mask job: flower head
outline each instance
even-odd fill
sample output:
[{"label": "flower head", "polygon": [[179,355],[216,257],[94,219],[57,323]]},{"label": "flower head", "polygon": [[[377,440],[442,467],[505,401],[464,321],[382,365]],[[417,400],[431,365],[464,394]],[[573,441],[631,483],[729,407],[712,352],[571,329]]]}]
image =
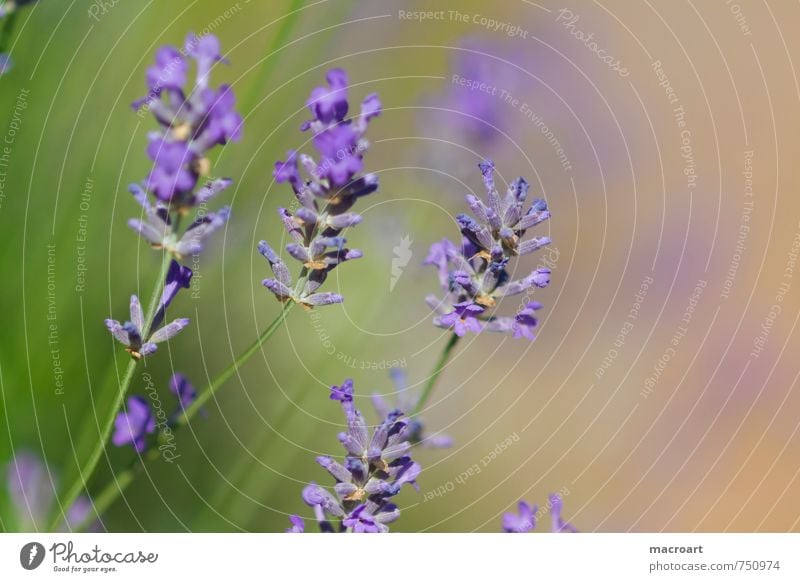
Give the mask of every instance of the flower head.
[{"label": "flower head", "polygon": [[106,319],[105,323],[108,329],[116,340],[123,344],[134,359],[138,359],[151,354],[157,350],[157,344],[169,340],[180,332],[188,325],[190,320],[186,318],[177,319],[168,324],[153,331],[162,322],[168,306],[174,298],[180,288],[188,288],[192,273],[190,269],[181,266],[173,260],[167,274],[164,290],[159,305],[152,322],[147,323],[139,300],[136,295],[131,295],[130,308],[130,319],[124,323],[111,319]]},{"label": "flower head", "polygon": [[[419,394],[413,394],[409,387],[405,371],[398,368],[391,368],[390,376],[395,386],[395,408],[390,407],[385,398],[377,393],[372,394],[372,401],[373,407],[380,418],[386,418],[393,410],[397,409],[410,412],[416,409],[419,398]],[[450,448],[453,444],[453,440],[450,436],[443,434],[426,435],[425,426],[421,418],[415,416],[408,419],[408,441],[413,445],[418,445],[423,448]]]},{"label": "flower head", "polygon": [[[537,505],[531,506],[523,500],[518,503],[518,513],[504,513],[502,520],[502,527],[504,532],[509,533],[526,533],[532,531],[536,527],[539,510]],[[544,509],[549,509],[551,514],[551,521],[552,525],[551,530],[554,533],[576,533],[578,530],[568,522],[564,521],[561,515],[563,507],[563,501],[560,494],[554,493],[549,496],[547,507]]]},{"label": "flower head", "polygon": [[[341,232],[360,223],[363,217],[351,211],[356,200],[378,190],[378,178],[372,174],[358,176],[363,168],[363,157],[369,145],[364,137],[369,121],[380,113],[381,106],[376,94],[370,95],[362,102],[360,115],[348,119],[347,76],[341,69],[333,69],[327,75],[328,87],[319,87],[313,90],[307,104],[314,118],[303,124],[301,130],[313,132],[312,143],[320,156],[318,162],[309,156],[289,150],[285,161],[276,161],[273,175],[277,183],[289,183],[300,205],[294,212],[279,207],[278,212],[291,241],[286,247],[287,253],[302,264],[304,276],[298,281],[293,281],[287,266],[278,254],[264,241],[259,242],[259,252],[268,260],[275,277],[263,280],[263,285],[283,303],[290,300],[309,308],[343,302],[343,297],[335,293],[318,291],[331,271],[343,262],[360,258],[362,254],[360,250],[347,248]],[[301,176],[301,166],[308,177]]]},{"label": "flower head", "polygon": [[507,533],[526,533],[532,531],[536,525],[536,515],[539,507],[535,506],[531,507],[526,501],[520,501],[518,505],[518,514],[509,513],[503,514],[503,530]]},{"label": "flower head", "polygon": [[416,488],[416,480],[422,468],[410,459],[409,424],[399,410],[392,410],[386,417],[371,433],[363,417],[354,404],[352,380],[346,380],[342,385],[331,387],[331,399],[340,402],[347,421],[347,430],[339,434],[339,440],[347,452],[342,462],[327,456],[318,456],[317,461],[336,481],[332,493],[316,484],[312,483],[303,490],[303,501],[314,509],[315,517],[322,531],[333,532],[375,533],[388,531],[388,525],[399,517],[399,508],[389,501],[407,484]]},{"label": "flower head", "polygon": [[[57,483],[55,474],[39,457],[29,452],[20,452],[13,457],[6,467],[6,483],[13,511],[12,516],[16,522],[6,523],[6,528],[10,527],[19,531],[38,531],[46,528],[46,521],[55,501],[55,494]],[[70,530],[85,525],[92,512],[92,503],[88,497],[81,494],[67,510],[59,531]],[[93,524],[89,529],[94,529]]]},{"label": "flower head", "polygon": [[[214,147],[241,138],[242,119],[235,109],[235,97],[231,88],[223,85],[215,89],[209,86],[209,77],[214,64],[223,61],[218,39],[212,35],[199,37],[190,33],[182,50],[169,46],[162,47],[156,53],[154,65],[147,70],[146,81],[149,91],[147,95],[133,103],[133,109],[152,112],[161,130],[150,133],[147,154],[154,165],[142,184],[134,184],[129,188],[144,211],[142,218],[129,220],[128,225],[154,247],[166,249],[178,258],[199,254],[209,236],[225,224],[230,214],[229,206],[214,212],[205,210],[205,203],[233,183],[227,178],[209,179],[198,189],[201,178],[209,175],[211,165],[206,153]],[[182,233],[176,231],[177,218],[200,206],[195,218]],[[191,61],[196,62],[196,74],[193,88],[186,88]],[[154,202],[150,202],[147,194],[153,194]]]},{"label": "flower head", "polygon": [[463,336],[468,332],[479,333],[484,330],[512,334],[516,338],[536,339],[533,330],[539,323],[534,313],[543,306],[538,302],[526,301],[514,317],[494,315],[494,309],[501,299],[522,294],[529,295],[533,289],[547,286],[550,281],[550,269],[539,267],[520,280],[512,280],[508,270],[509,262],[521,255],[527,254],[549,243],[549,236],[523,240],[527,230],[550,217],[544,200],[535,200],[526,211],[524,207],[529,187],[523,177],[513,181],[504,197],[500,196],[495,188],[493,163],[487,160],[479,164],[487,192],[486,202],[470,194],[466,198],[474,216],[462,214],[457,219],[463,238],[460,247],[446,239],[432,245],[425,263],[437,269],[439,281],[444,297],[429,296],[426,301],[436,314],[433,321],[438,327],[453,330],[456,335]]},{"label": "flower head", "polygon": [[126,410],[119,413],[115,419],[115,426],[112,441],[114,445],[120,447],[128,444],[132,445],[138,453],[142,453],[146,447],[146,435],[154,433],[156,428],[156,420],[150,405],[142,396],[130,396],[127,401]]}]

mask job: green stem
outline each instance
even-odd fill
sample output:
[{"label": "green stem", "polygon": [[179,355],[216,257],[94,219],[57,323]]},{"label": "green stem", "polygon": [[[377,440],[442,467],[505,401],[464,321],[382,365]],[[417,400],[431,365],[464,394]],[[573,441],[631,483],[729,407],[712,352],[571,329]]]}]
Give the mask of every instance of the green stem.
[{"label": "green stem", "polygon": [[0,36],[0,52],[5,52],[7,49],[18,15],[16,8],[11,14],[9,14],[2,26],[2,36]]},{"label": "green stem", "polygon": [[[177,431],[181,427],[186,425],[229,378],[240,369],[243,364],[274,334],[286,318],[294,303],[288,301],[278,315],[262,334],[232,363],[211,381],[207,389],[199,395],[195,402],[177,418],[173,427],[173,431]],[[136,456],[132,458],[130,464],[113,478],[93,500],[96,515],[102,515],[111,505],[127,488],[143,468],[145,463],[156,459],[159,455],[159,448],[153,447],[142,457]],[[137,462],[141,458],[142,462]]]},{"label": "green stem", "polygon": [[[96,469],[112,432],[116,415],[121,407],[137,368],[138,360],[131,358],[119,385],[119,389],[113,403],[110,414],[101,429],[100,438],[91,453],[85,467],[79,468],[78,475],[72,485],[57,505],[59,509],[50,526],[50,531],[54,531],[60,524],[64,518],[64,514],[72,505],[85,488],[85,484],[90,480]],[[142,337],[146,338],[149,334],[149,328],[156,311],[167,273],[172,258],[170,254],[165,252],[162,261],[162,265],[152,293],[150,299],[145,317],[145,325],[146,329],[142,330]]]},{"label": "green stem", "polygon": [[413,411],[409,416],[413,416],[419,414],[424,407],[430,397],[440,375],[447,363],[460,337],[453,333],[444,348],[427,382]]}]

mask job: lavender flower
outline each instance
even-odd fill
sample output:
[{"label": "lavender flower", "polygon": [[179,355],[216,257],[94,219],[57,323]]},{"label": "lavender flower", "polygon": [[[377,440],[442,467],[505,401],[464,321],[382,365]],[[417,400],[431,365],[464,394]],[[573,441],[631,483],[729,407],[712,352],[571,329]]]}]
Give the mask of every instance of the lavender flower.
[{"label": "lavender flower", "polygon": [[142,396],[130,396],[127,401],[127,411],[120,412],[115,419],[115,428],[112,437],[113,444],[119,447],[131,444],[138,453],[142,453],[146,447],[146,435],[154,433],[156,428],[155,416],[149,403]]},{"label": "lavender flower", "polygon": [[13,61],[10,55],[6,53],[0,53],[0,77],[10,72],[13,66]]},{"label": "lavender flower", "polygon": [[[413,445],[418,445],[423,448],[433,449],[440,448],[449,448],[453,446],[453,440],[450,436],[443,434],[438,434],[430,436],[426,436],[424,422],[418,417],[408,418],[408,441]],[[416,409],[419,396],[412,394],[408,386],[407,376],[405,372],[398,368],[391,368],[390,376],[395,386],[396,399],[396,409],[412,411]],[[389,416],[393,409],[381,395],[373,392],[372,399],[373,407],[381,419]]]},{"label": "lavender flower", "polygon": [[291,515],[289,518],[292,525],[286,529],[286,533],[304,533],[305,529],[305,525],[304,520],[300,517],[296,515]]},{"label": "lavender flower", "polygon": [[[282,302],[291,300],[307,308],[343,302],[343,297],[335,292],[318,292],[330,272],[341,263],[362,257],[361,251],[345,248],[346,240],[341,236],[342,230],[361,223],[362,217],[350,211],[359,198],[378,190],[378,177],[372,174],[357,176],[363,170],[363,156],[369,145],[364,136],[370,120],[381,113],[381,104],[376,94],[368,95],[362,103],[359,115],[346,119],[349,108],[347,97],[347,75],[342,69],[334,69],[327,73],[328,87],[319,87],[313,90],[307,105],[314,117],[302,125],[301,130],[313,132],[312,143],[320,155],[319,163],[307,155],[289,151],[286,160],[276,162],[273,174],[277,183],[290,183],[300,207],[293,213],[283,207],[277,210],[292,241],[285,247],[288,254],[303,265],[299,280],[294,283],[286,265],[277,253],[264,241],[259,242],[259,251],[269,262],[275,277],[263,280],[263,285]],[[298,161],[308,175],[305,179],[301,177]]]},{"label": "lavender flower", "polygon": [[536,523],[536,515],[538,511],[538,506],[534,505],[532,508],[526,501],[520,501],[518,505],[518,514],[510,513],[503,514],[503,530],[507,533],[526,533],[535,529]]},{"label": "lavender flower", "polygon": [[[539,510],[537,504],[531,507],[526,501],[520,501],[518,505],[518,513],[504,513],[502,520],[502,527],[504,532],[509,533],[526,533],[535,529],[537,522],[537,516]],[[555,493],[549,496],[548,505],[551,513],[552,533],[576,533],[578,530],[568,522],[564,521],[561,515],[563,507],[563,502],[562,498],[559,494]]]},{"label": "lavender flower", "polygon": [[140,359],[155,352],[158,344],[172,338],[188,325],[190,320],[185,318],[177,319],[155,331],[151,331],[162,322],[168,306],[174,298],[180,288],[188,288],[193,273],[173,260],[168,271],[164,289],[159,305],[153,320],[148,326],[144,320],[144,314],[137,295],[131,295],[130,310],[130,320],[122,324],[118,320],[106,319],[105,324],[115,339],[124,345],[134,359]]},{"label": "lavender flower", "polygon": [[[230,210],[227,206],[216,212],[205,212],[205,205],[211,198],[231,185],[232,181],[226,178],[210,179],[200,188],[195,190],[200,178],[209,174],[211,164],[205,154],[214,147],[241,138],[242,117],[235,111],[235,97],[231,88],[223,84],[217,90],[209,86],[210,71],[215,63],[223,61],[218,39],[212,35],[200,37],[190,33],[182,50],[169,46],[162,47],[156,52],[155,64],[148,69],[146,78],[149,94],[133,103],[134,110],[150,110],[161,127],[161,131],[150,133],[147,154],[154,164],[151,172],[141,185],[133,184],[130,189],[143,211],[143,219],[130,219],[128,225],[155,248],[165,249],[178,258],[200,253],[211,234],[223,226],[229,218]],[[176,231],[177,218],[198,207],[200,211],[182,234]],[[193,88],[186,90],[190,59],[196,63],[196,75]],[[148,199],[148,191],[156,198],[152,205]]]},{"label": "lavender flower", "polygon": [[574,526],[564,520],[561,515],[563,508],[563,499],[559,494],[555,493],[549,496],[549,502],[551,510],[552,533],[577,533],[578,531]]},{"label": "lavender flower", "polygon": [[542,307],[538,302],[526,301],[514,317],[497,316],[493,312],[500,299],[525,293],[527,297],[532,289],[548,286],[550,279],[550,269],[538,268],[520,280],[512,281],[507,269],[509,260],[529,253],[551,242],[548,236],[522,240],[528,229],[548,219],[550,215],[544,200],[536,199],[525,212],[524,207],[529,187],[524,178],[518,178],[511,183],[505,196],[501,198],[494,185],[494,164],[488,160],[479,164],[487,191],[487,202],[470,195],[465,197],[475,217],[464,214],[457,216],[463,238],[461,248],[446,239],[432,245],[425,263],[436,267],[444,297],[440,299],[430,294],[425,300],[436,313],[433,321],[436,326],[453,330],[456,335],[463,336],[469,331],[478,333],[484,330],[513,334],[515,338],[535,339],[533,332],[538,323],[535,312]]},{"label": "lavender flower", "polygon": [[[6,473],[7,488],[14,511],[13,517],[16,518],[16,529],[20,531],[38,530],[45,527],[46,521],[55,501],[55,476],[37,455],[27,452],[21,452],[15,456],[7,466]],[[59,530],[71,530],[84,524],[90,516],[92,509],[92,504],[88,497],[82,495],[66,510],[66,517]]]},{"label": "lavender flower", "polygon": [[161,409],[159,400],[155,410],[143,396],[135,395],[128,398],[126,410],[118,413],[115,419],[115,428],[112,438],[113,444],[119,447],[131,444],[138,453],[146,451],[148,435],[155,433],[157,429],[169,434],[181,414],[194,403],[197,397],[197,391],[186,376],[180,373],[174,373],[169,382],[170,392],[175,396],[177,403],[175,410],[168,417]]},{"label": "lavender flower", "polygon": [[[388,531],[388,525],[399,517],[399,509],[389,500],[400,492],[403,485],[408,484],[416,488],[416,480],[421,470],[420,465],[410,460],[409,423],[402,416],[402,412],[394,410],[376,427],[371,437],[362,415],[353,402],[353,380],[347,380],[340,386],[331,386],[331,399],[340,402],[347,420],[347,431],[339,434],[339,440],[347,451],[343,463],[326,456],[317,457],[317,462],[333,476],[336,482],[333,493],[313,483],[303,490],[302,499],[314,509],[316,519],[322,532],[380,533]],[[291,531],[297,531],[298,523],[293,518]]]}]

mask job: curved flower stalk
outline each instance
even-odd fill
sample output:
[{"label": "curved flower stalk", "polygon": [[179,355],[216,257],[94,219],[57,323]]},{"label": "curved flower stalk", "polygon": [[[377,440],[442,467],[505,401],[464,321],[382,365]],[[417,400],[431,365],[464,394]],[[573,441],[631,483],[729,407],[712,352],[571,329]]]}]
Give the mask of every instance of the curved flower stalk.
[{"label": "curved flower stalk", "polygon": [[[150,133],[147,153],[153,163],[153,168],[142,184],[131,184],[130,191],[143,210],[143,219],[131,219],[127,224],[155,248],[164,249],[178,258],[200,253],[206,240],[228,220],[231,211],[227,206],[216,212],[206,212],[206,205],[212,198],[231,185],[232,180],[225,178],[208,180],[202,187],[194,191],[200,179],[208,176],[211,166],[207,154],[213,147],[241,139],[242,118],[235,109],[236,100],[231,87],[222,85],[215,89],[209,86],[210,71],[217,62],[223,62],[218,39],[212,35],[200,37],[190,33],[182,50],[166,45],[157,51],[154,65],[145,74],[149,93],[132,104],[134,110],[152,112],[161,129]],[[178,230],[179,218],[199,208],[195,218],[182,234]],[[186,89],[190,60],[196,63],[196,74],[193,86]],[[155,197],[152,205],[148,199],[148,192]]]},{"label": "curved flower stalk", "polygon": [[[379,418],[385,418],[389,416],[392,410],[397,409],[407,411],[415,411],[420,398],[409,390],[406,372],[398,368],[392,368],[390,372],[390,376],[395,386],[395,399],[396,407],[392,408],[384,397],[377,393],[372,394],[372,404]],[[428,449],[449,448],[453,446],[454,441],[450,436],[440,433],[428,436],[423,420],[418,416],[408,418],[408,441],[413,445]]]},{"label": "curved flower stalk", "polygon": [[[526,533],[534,530],[537,524],[537,517],[539,510],[537,505],[531,506],[523,500],[518,503],[518,513],[507,513],[503,515],[502,522],[502,528],[505,533]],[[579,531],[576,528],[562,518],[563,501],[561,495],[554,493],[549,496],[548,505],[550,510],[551,520],[551,529],[552,533],[575,533]]]},{"label": "curved flower stalk", "polygon": [[170,391],[177,400],[177,405],[174,411],[168,415],[160,408],[160,401],[155,409],[144,397],[137,395],[130,396],[127,401],[126,410],[121,412],[116,416],[114,433],[112,437],[113,444],[118,447],[130,445],[141,455],[147,448],[147,435],[155,433],[157,429],[168,437],[172,432],[179,414],[191,406],[197,398],[197,391],[185,375],[176,372],[169,381]]},{"label": "curved flower stalk", "polygon": [[488,160],[479,164],[487,193],[486,202],[470,194],[465,198],[474,215],[461,214],[456,217],[464,240],[460,247],[445,239],[432,245],[425,263],[437,267],[444,297],[440,299],[432,295],[425,300],[437,314],[433,324],[446,329],[452,329],[457,336],[464,336],[468,331],[478,333],[485,330],[512,334],[516,338],[535,339],[533,331],[537,324],[536,312],[543,306],[536,301],[526,301],[514,317],[498,316],[493,311],[501,299],[522,294],[528,295],[532,289],[548,286],[550,279],[550,269],[538,268],[522,279],[512,281],[506,267],[512,259],[532,252],[550,243],[550,237],[537,237],[524,240],[527,230],[551,217],[543,199],[534,200],[528,208],[524,207],[529,187],[525,179],[520,177],[511,183],[505,195],[501,197],[494,186],[494,163]]},{"label": "curved flower stalk", "polygon": [[130,320],[122,324],[118,320],[109,319],[105,320],[106,326],[116,340],[123,344],[134,360],[138,360],[157,351],[157,344],[169,340],[180,332],[188,325],[190,320],[185,318],[177,319],[160,328],[156,329],[163,320],[167,308],[177,294],[180,289],[189,287],[192,275],[191,269],[182,266],[173,260],[168,270],[164,288],[157,310],[151,322],[147,323],[137,295],[132,295],[130,305]]},{"label": "curved flower stalk", "polygon": [[[8,517],[13,521],[4,525],[18,531],[37,531],[45,527],[47,517],[55,501],[53,474],[38,456],[28,452],[21,452],[14,456],[6,467],[6,483],[13,511]],[[86,495],[80,495],[65,512],[65,516],[57,528],[60,531],[70,531],[83,525],[89,518],[92,512],[92,502]],[[94,524],[91,529],[95,529],[98,524]]]},{"label": "curved flower stalk", "polygon": [[[338,293],[318,291],[331,271],[341,263],[362,257],[361,251],[345,247],[346,240],[341,235],[344,229],[360,224],[362,217],[350,210],[358,199],[378,190],[378,178],[373,174],[359,175],[363,168],[363,156],[370,145],[364,136],[371,119],[380,114],[381,104],[376,94],[369,95],[363,101],[358,115],[348,119],[347,76],[342,69],[333,69],[326,74],[329,87],[316,87],[306,104],[314,117],[301,126],[301,131],[312,131],[312,143],[319,155],[318,159],[289,150],[286,160],[276,162],[273,174],[277,183],[290,183],[299,205],[295,212],[279,207],[278,213],[292,242],[286,245],[287,253],[302,264],[301,277],[294,283],[285,261],[263,240],[257,248],[270,264],[275,277],[263,280],[263,284],[281,302],[291,301],[309,309],[316,306],[341,303],[344,298]],[[301,177],[300,166],[305,170],[306,178]]]},{"label": "curved flower stalk", "polygon": [[[330,398],[340,402],[347,420],[347,431],[339,434],[339,440],[347,452],[343,464],[327,456],[319,456],[316,461],[336,479],[333,493],[313,483],[303,489],[302,498],[312,509],[322,532],[380,533],[389,531],[388,524],[399,518],[400,510],[389,500],[399,493],[403,485],[408,484],[416,488],[416,480],[421,470],[420,465],[412,461],[409,455],[411,445],[409,441],[410,425],[399,410],[392,410],[375,429],[371,437],[363,417],[353,402],[354,389],[352,380],[346,380],[340,387],[332,385]],[[292,525],[286,532],[302,532],[305,528],[303,520],[297,516],[291,516]]]}]

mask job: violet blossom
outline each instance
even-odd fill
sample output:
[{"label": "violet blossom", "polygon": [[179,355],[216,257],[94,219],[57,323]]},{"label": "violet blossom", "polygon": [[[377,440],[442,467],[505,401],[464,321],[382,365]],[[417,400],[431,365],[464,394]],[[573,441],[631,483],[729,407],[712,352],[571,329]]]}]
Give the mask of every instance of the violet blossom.
[{"label": "violet blossom", "polygon": [[[537,505],[532,506],[523,500],[518,503],[518,509],[517,513],[505,513],[502,518],[502,528],[505,533],[527,533],[535,529],[537,522],[537,517],[539,513],[539,509]],[[548,507],[551,517],[551,533],[575,533],[579,531],[571,524],[562,519],[563,500],[560,494],[554,493],[549,496],[548,503]]]},{"label": "violet blossom", "polygon": [[[501,197],[494,184],[494,163],[488,160],[479,164],[487,192],[486,202],[470,194],[465,198],[474,215],[461,214],[456,217],[463,237],[460,247],[446,239],[432,245],[424,264],[435,266],[444,296],[440,298],[430,294],[425,300],[436,313],[433,322],[436,326],[453,330],[456,335],[462,336],[469,332],[478,333],[484,330],[513,334],[514,338],[536,339],[533,330],[539,324],[535,313],[543,305],[526,299],[534,289],[547,286],[550,281],[550,269],[538,268],[519,280],[512,280],[507,268],[511,260],[534,251],[551,242],[549,237],[524,238],[527,230],[551,217],[543,199],[534,200],[526,211],[524,207],[529,187],[524,178],[518,178],[511,183],[505,195]],[[495,315],[495,308],[503,298],[522,294],[526,298],[514,317]]]},{"label": "violet blossom", "polygon": [[[302,495],[304,502],[313,508],[316,521],[323,532],[379,533],[389,531],[389,525],[399,517],[400,511],[390,500],[407,484],[417,488],[415,483],[422,467],[410,459],[409,424],[400,410],[392,410],[370,435],[366,422],[353,402],[354,393],[352,380],[347,380],[340,386],[332,386],[330,398],[340,402],[347,421],[347,431],[339,434],[339,440],[347,452],[342,462],[327,456],[318,456],[317,461],[336,481],[332,492],[314,483],[304,488]],[[291,531],[304,531],[303,521],[293,515]]]},{"label": "violet blossom", "polygon": [[[13,457],[6,467],[6,481],[13,512],[9,517],[15,518],[16,522],[12,527],[18,531],[43,530],[56,499],[56,476],[38,456],[28,452],[20,452]],[[92,511],[92,501],[85,495],[80,495],[66,511],[64,520],[59,527],[58,531],[70,531],[81,527],[90,518]],[[94,523],[89,529],[97,529],[98,524]],[[7,528],[13,524],[6,524]]]},{"label": "violet blossom", "polygon": [[[155,64],[148,69],[146,78],[149,94],[133,103],[134,110],[152,112],[161,129],[149,135],[147,153],[154,166],[142,184],[132,184],[130,190],[143,210],[142,219],[130,219],[128,225],[155,248],[166,250],[178,258],[199,254],[210,235],[224,225],[230,216],[229,206],[213,212],[206,211],[205,206],[208,201],[233,183],[227,178],[208,179],[196,190],[199,180],[208,176],[211,165],[206,153],[216,146],[240,140],[242,119],[235,109],[235,97],[231,87],[222,85],[216,89],[209,86],[209,77],[214,64],[223,61],[218,40],[213,34],[200,37],[190,33],[182,50],[168,45],[156,51]],[[177,231],[178,218],[199,207],[195,218],[182,233]],[[187,87],[190,60],[197,64],[193,87]],[[148,193],[155,197],[151,204]]]},{"label": "violet blossom", "polygon": [[140,359],[157,351],[157,344],[169,340],[180,332],[189,324],[190,320],[186,318],[180,318],[154,331],[163,320],[167,308],[181,288],[188,288],[192,275],[191,269],[181,266],[174,259],[169,267],[162,296],[152,322],[145,322],[145,317],[139,300],[136,295],[131,295],[130,308],[130,319],[124,323],[111,319],[105,319],[106,326],[114,338],[125,346],[126,351],[135,359]]},{"label": "violet blossom", "polygon": [[[416,409],[419,398],[419,394],[415,394],[409,389],[406,371],[393,367],[390,371],[390,376],[395,386],[395,396],[394,400],[396,407],[392,408],[384,397],[377,393],[372,394],[372,404],[379,418],[387,418],[393,409],[412,411]],[[418,445],[422,448],[434,449],[441,448],[449,448],[453,446],[453,439],[449,436],[441,433],[428,436],[425,430],[425,426],[420,416],[408,417],[408,441],[413,445]]]},{"label": "violet blossom", "polygon": [[[273,174],[276,182],[290,184],[300,206],[293,212],[281,207],[278,212],[291,241],[286,247],[287,253],[302,264],[300,278],[294,282],[285,261],[264,241],[259,242],[258,250],[270,263],[274,277],[263,280],[263,284],[280,302],[293,301],[307,308],[343,302],[341,294],[318,291],[331,271],[343,262],[362,257],[361,251],[347,248],[342,233],[346,228],[359,224],[363,217],[351,211],[355,201],[378,190],[378,178],[373,174],[359,175],[363,169],[363,156],[370,145],[364,136],[370,120],[381,113],[381,104],[376,94],[368,95],[362,103],[359,114],[348,118],[347,75],[342,69],[333,69],[326,74],[329,87],[319,87],[313,90],[307,104],[314,117],[302,125],[301,130],[313,132],[312,143],[319,155],[319,159],[289,150],[285,161],[276,162]],[[307,176],[302,178],[300,167]]]}]

